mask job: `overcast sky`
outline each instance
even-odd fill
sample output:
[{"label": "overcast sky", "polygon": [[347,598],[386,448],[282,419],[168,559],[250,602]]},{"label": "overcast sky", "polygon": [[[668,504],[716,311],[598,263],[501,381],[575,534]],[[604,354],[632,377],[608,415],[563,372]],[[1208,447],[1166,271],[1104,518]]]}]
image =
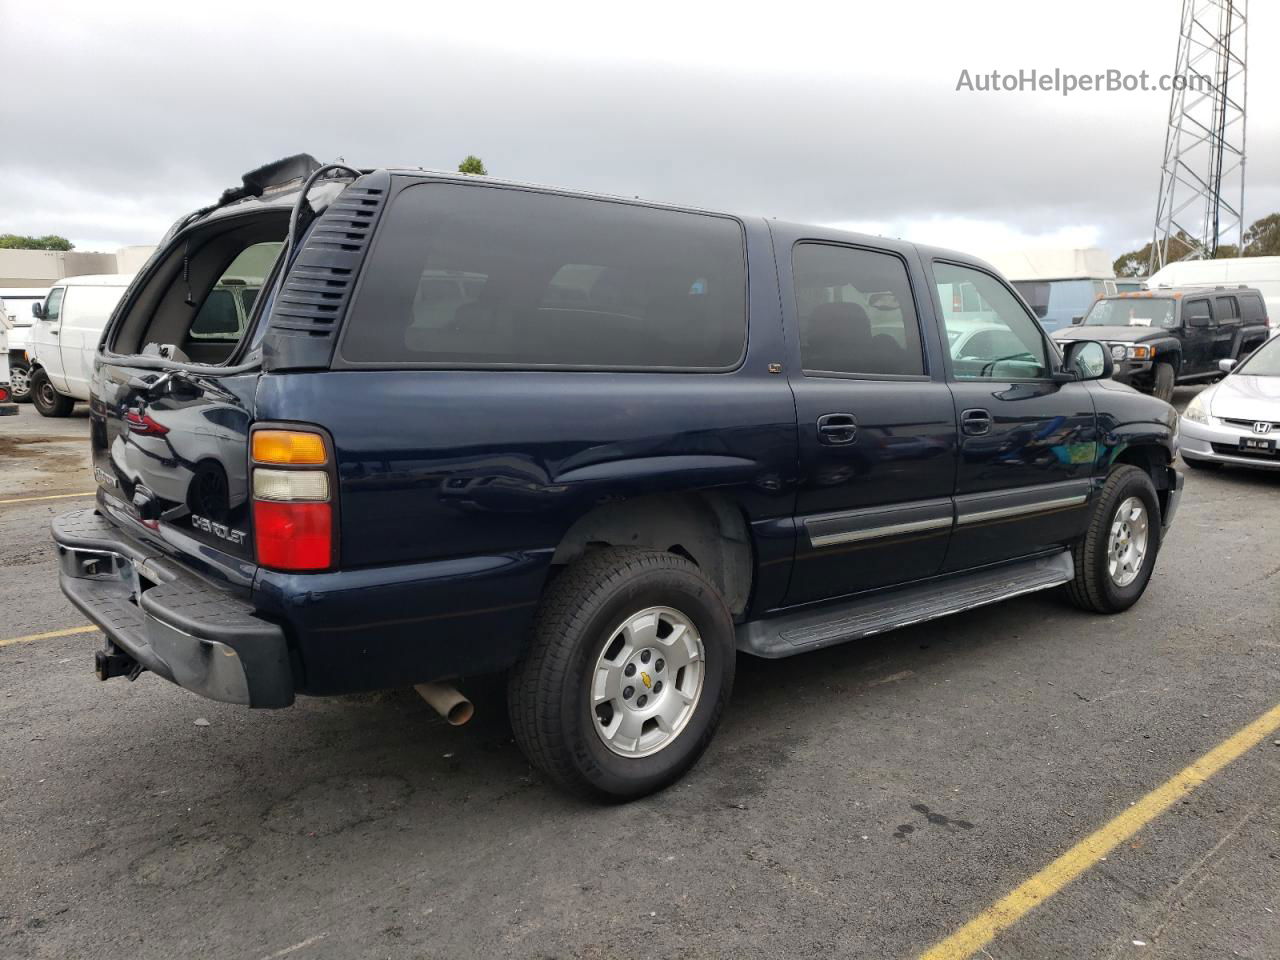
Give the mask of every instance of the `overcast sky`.
[{"label": "overcast sky", "polygon": [[[253,166],[297,151],[365,166],[399,164],[453,169],[467,153],[478,153],[496,176],[810,222],[830,223],[980,252],[1030,245],[1100,245],[1113,256],[1150,240],[1168,109],[1168,93],[956,92],[961,70],[1172,71],[1180,5],[1176,0],[1029,2],[849,2],[605,4],[548,2],[275,4],[24,4],[0,0],[0,95],[5,147],[0,157],[0,232],[65,234],[83,251],[154,242],[176,216],[209,202]],[[1247,222],[1280,207],[1280,6],[1254,0],[1250,30]]]}]

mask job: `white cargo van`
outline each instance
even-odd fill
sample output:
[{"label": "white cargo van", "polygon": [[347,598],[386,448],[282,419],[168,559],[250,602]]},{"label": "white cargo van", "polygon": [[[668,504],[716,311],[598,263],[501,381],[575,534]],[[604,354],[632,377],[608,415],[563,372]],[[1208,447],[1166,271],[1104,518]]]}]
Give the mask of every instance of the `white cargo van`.
[{"label": "white cargo van", "polygon": [[64,278],[51,287],[44,302],[36,306],[27,349],[30,360],[31,399],[39,412],[47,417],[64,417],[70,414],[76,401],[88,401],[95,352],[107,321],[132,279],[132,275],[115,274]]},{"label": "white cargo van", "polygon": [[1169,264],[1152,275],[1147,282],[1148,289],[1155,292],[1161,287],[1184,286],[1222,287],[1226,288],[1242,286],[1257,288],[1263,296],[1272,337],[1280,331],[1280,256],[1268,256],[1182,261]]}]

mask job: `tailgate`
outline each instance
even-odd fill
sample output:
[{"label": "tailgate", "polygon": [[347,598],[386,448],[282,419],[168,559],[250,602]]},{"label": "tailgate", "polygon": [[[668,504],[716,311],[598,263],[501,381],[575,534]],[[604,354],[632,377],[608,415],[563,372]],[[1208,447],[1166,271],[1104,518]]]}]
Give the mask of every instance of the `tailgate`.
[{"label": "tailgate", "polygon": [[238,567],[237,581],[249,578],[254,558],[248,480],[248,437],[258,373],[214,377],[185,372],[167,373],[129,366],[125,363],[102,363],[96,375],[90,416],[94,474],[102,499],[117,519],[130,520],[173,553],[196,554],[217,568]]}]

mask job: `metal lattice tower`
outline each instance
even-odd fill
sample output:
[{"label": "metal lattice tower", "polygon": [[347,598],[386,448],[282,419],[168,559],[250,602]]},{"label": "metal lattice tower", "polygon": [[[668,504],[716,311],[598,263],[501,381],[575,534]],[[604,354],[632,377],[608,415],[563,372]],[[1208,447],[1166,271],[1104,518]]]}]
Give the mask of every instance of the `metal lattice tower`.
[{"label": "metal lattice tower", "polygon": [[1213,258],[1222,242],[1243,246],[1244,221],[1243,217],[1247,83],[1247,0],[1183,0],[1179,39],[1149,269],[1151,274],[1173,260]]}]

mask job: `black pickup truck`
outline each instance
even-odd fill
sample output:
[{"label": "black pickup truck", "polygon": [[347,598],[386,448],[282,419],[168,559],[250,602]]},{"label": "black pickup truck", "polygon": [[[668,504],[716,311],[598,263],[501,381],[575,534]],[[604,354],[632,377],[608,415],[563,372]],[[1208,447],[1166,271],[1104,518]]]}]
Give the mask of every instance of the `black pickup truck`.
[{"label": "black pickup truck", "polygon": [[[413,169],[354,170],[298,157],[265,168],[176,226],[117,307],[96,354],[90,420],[97,504],[54,522],[63,591],[109,638],[95,661],[101,679],[150,672],[210,698],[257,707],[285,707],[301,696],[430,683],[434,706],[478,674],[506,673],[513,733],[531,761],[558,784],[598,798],[632,798],[673,782],[705,748],[730,697],[737,653],[783,658],[1043,589],[1060,588],[1085,610],[1116,614],[1140,600],[1178,502],[1177,415],[1169,405],[1111,382],[1111,354],[1094,340],[1054,346],[1023,301],[991,267],[963,254],[847,232]],[[250,279],[262,290],[243,329],[212,314],[228,278]]]},{"label": "black pickup truck", "polygon": [[1245,286],[1208,288],[1187,286],[1113,295],[1097,299],[1081,323],[1053,332],[1054,339],[1063,344],[1082,339],[1103,341],[1108,345],[1115,367],[1113,378],[1168,402],[1175,385],[1214,379],[1222,375],[1218,361],[1225,359],[1241,360],[1267,340],[1271,332],[1264,300],[1259,290]]}]

